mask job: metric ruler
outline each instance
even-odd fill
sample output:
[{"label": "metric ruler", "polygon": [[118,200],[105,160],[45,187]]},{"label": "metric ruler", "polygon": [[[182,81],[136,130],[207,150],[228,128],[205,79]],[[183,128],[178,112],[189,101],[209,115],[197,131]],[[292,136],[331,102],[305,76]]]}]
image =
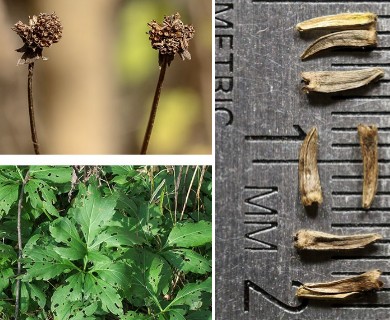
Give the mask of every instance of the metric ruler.
[{"label": "metric ruler", "polygon": [[[216,0],[215,33],[216,63],[215,84],[216,144],[216,319],[390,319],[390,1],[300,1]],[[300,36],[294,27],[297,23],[315,17],[348,12],[371,12],[378,15],[378,47],[371,50],[335,50],[303,62],[299,56],[314,39]],[[384,289],[359,299],[335,302],[309,301],[294,297],[298,285],[304,282],[325,282],[359,274],[372,269],[381,269]],[[379,82],[344,93],[325,95],[308,95],[302,92],[301,72],[306,71],[362,69],[368,67],[382,68],[386,75]],[[319,253],[303,256],[298,254],[293,245],[293,236],[299,229],[309,229],[336,234],[379,233],[384,237],[371,247],[347,253]],[[299,149],[306,134],[315,125],[319,130],[318,164],[324,200],[316,212],[307,212],[301,203],[298,188],[298,159]],[[361,203],[363,169],[357,127],[360,123],[377,125],[379,129],[379,170],[378,191],[370,210],[362,210]]]}]

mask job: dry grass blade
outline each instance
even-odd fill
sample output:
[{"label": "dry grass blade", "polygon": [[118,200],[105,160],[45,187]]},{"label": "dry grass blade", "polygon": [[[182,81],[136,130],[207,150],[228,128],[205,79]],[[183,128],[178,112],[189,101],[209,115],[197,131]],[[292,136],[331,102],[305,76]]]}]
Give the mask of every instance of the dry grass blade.
[{"label": "dry grass blade", "polygon": [[333,93],[353,89],[361,87],[384,76],[384,73],[382,69],[374,68],[369,68],[365,69],[348,71],[324,71],[302,72],[302,78],[306,84],[303,88],[303,91],[307,93],[313,92],[326,93]]},{"label": "dry grass blade", "polygon": [[378,176],[378,129],[375,125],[367,126],[369,125],[360,124],[358,127],[358,132],[360,140],[361,149],[363,160],[363,172],[364,176],[363,185],[363,191],[362,206],[367,209],[370,208],[375,196],[377,190]]},{"label": "dry grass blade", "polygon": [[372,47],[377,45],[377,36],[376,31],[373,27],[368,30],[351,30],[336,32],[323,36],[319,38],[307,48],[301,56],[302,60],[306,59],[322,51],[337,47]]},{"label": "dry grass blade", "polygon": [[329,30],[339,30],[356,29],[369,28],[373,24],[375,24],[377,19],[377,15],[369,12],[365,12],[363,13],[347,13],[317,17],[312,19],[307,20],[297,24],[296,28],[299,32],[303,32],[313,30],[318,30],[322,29]]},{"label": "dry grass blade", "polygon": [[317,164],[317,148],[318,135],[317,128],[313,127],[309,132],[306,137],[303,143],[300,151],[299,162],[299,186],[301,197],[302,202],[304,206],[309,206],[315,203],[322,203],[323,200]]},{"label": "dry grass blade", "polygon": [[381,270],[371,270],[360,275],[340,280],[321,283],[306,283],[299,287],[296,293],[298,297],[314,299],[333,300],[339,300],[353,297],[363,292],[371,291],[380,289],[383,285],[379,278],[381,274]]},{"label": "dry grass blade", "polygon": [[310,230],[301,230],[296,233],[295,238],[295,247],[299,250],[327,251],[340,250],[351,250],[355,249],[362,248],[374,242],[383,237],[381,235],[372,233],[372,234],[341,235],[335,235],[327,233]]}]

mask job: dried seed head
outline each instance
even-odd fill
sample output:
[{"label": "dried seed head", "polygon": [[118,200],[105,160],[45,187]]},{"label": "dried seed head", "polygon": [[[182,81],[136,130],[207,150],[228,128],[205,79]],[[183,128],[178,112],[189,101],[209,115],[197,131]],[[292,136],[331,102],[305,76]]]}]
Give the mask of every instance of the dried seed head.
[{"label": "dried seed head", "polygon": [[37,16],[29,17],[29,25],[25,24],[20,21],[16,23],[12,29],[20,36],[24,43],[23,47],[16,51],[24,53],[18,64],[28,64],[40,58],[46,59],[42,55],[43,47],[50,47],[53,43],[57,43],[62,37],[62,26],[58,17],[55,13],[49,14],[45,13],[41,13]]},{"label": "dried seed head", "polygon": [[180,13],[169,16],[165,16],[162,24],[157,23],[156,20],[152,20],[148,25],[151,29],[148,33],[152,48],[159,51],[159,65],[161,66],[163,60],[167,58],[168,66],[173,59],[175,54],[178,53],[183,60],[187,59],[190,60],[191,56],[188,50],[189,42],[193,37],[195,31],[192,25],[185,25],[180,19]]}]

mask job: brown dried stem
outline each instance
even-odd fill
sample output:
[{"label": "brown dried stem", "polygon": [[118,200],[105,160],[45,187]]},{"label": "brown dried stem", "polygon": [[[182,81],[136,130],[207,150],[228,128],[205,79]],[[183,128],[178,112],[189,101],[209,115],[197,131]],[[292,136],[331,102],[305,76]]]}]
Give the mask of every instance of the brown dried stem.
[{"label": "brown dried stem", "polygon": [[362,206],[366,209],[370,208],[375,196],[377,190],[378,172],[378,129],[375,125],[367,126],[369,125],[360,124],[358,127],[358,132],[360,140],[361,149],[363,160],[363,175],[364,173],[363,189]]},{"label": "brown dried stem", "polygon": [[30,124],[31,136],[34,148],[35,154],[40,154],[39,147],[38,139],[36,129],[34,111],[33,97],[32,88],[32,84],[34,67],[34,63],[29,63],[28,66],[28,98],[29,112]]},{"label": "brown dried stem", "polygon": [[146,154],[149,143],[153,128],[157,112],[159,100],[167,67],[169,62],[168,63],[170,55],[164,55],[162,59],[160,70],[160,73],[154,96],[152,107],[148,123],[143,142],[141,152],[140,154]]},{"label": "brown dried stem", "polygon": [[374,242],[383,237],[381,235],[372,233],[372,234],[341,235],[335,235],[327,233],[310,230],[299,230],[295,236],[295,247],[299,250],[327,251],[340,250],[350,250],[362,248]]},{"label": "brown dried stem", "polygon": [[301,196],[301,200],[304,206],[309,206],[315,203],[321,204],[323,200],[317,164],[317,145],[318,135],[317,128],[313,127],[309,132],[306,137],[303,143],[300,151],[299,162],[299,187]]},{"label": "brown dried stem", "polygon": [[381,270],[371,270],[360,275],[340,280],[321,283],[306,283],[299,287],[296,293],[298,297],[314,299],[333,300],[337,300],[351,298],[363,292],[371,291],[380,289],[383,285],[379,278],[381,274]]}]

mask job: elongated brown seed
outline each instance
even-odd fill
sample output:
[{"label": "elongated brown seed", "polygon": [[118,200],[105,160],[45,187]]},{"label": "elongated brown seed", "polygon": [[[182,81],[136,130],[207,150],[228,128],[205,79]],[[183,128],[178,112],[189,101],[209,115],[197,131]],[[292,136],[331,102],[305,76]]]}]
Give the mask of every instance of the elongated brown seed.
[{"label": "elongated brown seed", "polygon": [[367,30],[351,30],[335,32],[321,37],[319,38],[307,48],[301,56],[302,60],[306,59],[311,56],[317,53],[331,48],[340,47],[371,47],[377,45],[377,34],[375,28],[371,28]]},{"label": "elongated brown seed", "polygon": [[299,163],[299,187],[301,196],[301,200],[304,206],[309,206],[315,203],[321,204],[323,200],[317,164],[317,153],[318,145],[317,147],[318,135],[317,128],[313,127],[308,133],[302,145],[300,150]]},{"label": "elongated brown seed", "polygon": [[378,170],[378,128],[374,125],[368,126],[370,125],[358,124],[358,131],[360,142],[361,149],[363,160],[363,187],[362,206],[367,209],[370,208],[375,196],[377,190]]},{"label": "elongated brown seed", "polygon": [[312,19],[307,20],[297,24],[296,28],[299,32],[303,32],[311,30],[317,30],[321,29],[330,30],[340,30],[357,29],[368,28],[377,22],[377,15],[369,12],[365,12],[363,13],[347,13],[317,17]]},{"label": "elongated brown seed", "polygon": [[325,71],[303,72],[301,75],[306,85],[302,88],[305,93],[314,92],[327,93],[331,93],[343,91],[361,87],[384,76],[384,73],[382,69],[374,68],[369,68],[365,69],[348,71]]},{"label": "elongated brown seed", "polygon": [[381,270],[371,270],[360,275],[340,280],[321,283],[308,283],[304,284],[297,289],[296,295],[299,297],[314,299],[334,300],[352,298],[360,293],[379,289],[384,285],[379,279],[381,274]]},{"label": "elongated brown seed", "polygon": [[327,251],[340,250],[351,250],[355,249],[362,248],[382,238],[382,236],[374,233],[368,234],[344,235],[335,235],[327,233],[317,231],[309,230],[299,230],[296,234],[294,238],[295,242],[295,247],[299,250]]}]

